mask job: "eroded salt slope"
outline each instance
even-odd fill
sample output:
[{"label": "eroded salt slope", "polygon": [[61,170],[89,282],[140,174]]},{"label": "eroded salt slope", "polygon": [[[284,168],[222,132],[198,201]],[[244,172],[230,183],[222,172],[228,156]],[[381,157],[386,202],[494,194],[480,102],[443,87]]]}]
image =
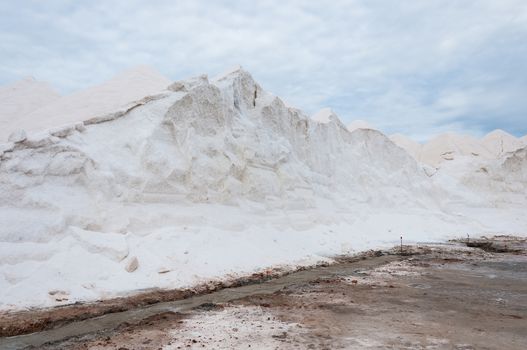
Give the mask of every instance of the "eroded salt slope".
[{"label": "eroded salt slope", "polygon": [[[29,136],[26,140],[2,145],[0,156],[0,308],[53,305],[81,300],[94,300],[146,288],[178,288],[213,278],[221,278],[278,264],[308,264],[334,255],[393,244],[402,234],[407,241],[440,240],[463,231],[480,232],[525,230],[525,221],[508,220],[521,209],[508,206],[505,211],[454,213],[448,207],[456,200],[430,177],[414,159],[380,132],[373,130],[349,131],[336,117],[325,123],[313,122],[298,110],[286,107],[281,100],[262,89],[247,72],[238,69],[209,83],[205,76],[175,83],[162,95],[143,100],[124,111],[101,119]],[[484,198],[475,195],[472,208],[487,208]]]}]

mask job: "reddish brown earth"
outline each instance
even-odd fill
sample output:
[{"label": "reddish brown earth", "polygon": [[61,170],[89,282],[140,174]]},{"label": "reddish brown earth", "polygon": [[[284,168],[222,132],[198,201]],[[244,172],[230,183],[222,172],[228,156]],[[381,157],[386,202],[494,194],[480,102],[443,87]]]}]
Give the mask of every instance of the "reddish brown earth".
[{"label": "reddish brown earth", "polygon": [[276,268],[257,273],[244,277],[227,281],[213,281],[195,287],[191,289],[177,290],[153,290],[137,293],[127,296],[103,300],[92,303],[78,303],[50,308],[12,312],[0,312],[0,337],[8,337],[43,331],[61,326],[72,322],[79,321],[112,313],[121,312],[159,303],[186,299],[197,295],[201,295],[223,289],[237,287],[249,284],[260,283],[264,281],[286,275],[293,272],[305,269],[299,268],[293,271]]}]

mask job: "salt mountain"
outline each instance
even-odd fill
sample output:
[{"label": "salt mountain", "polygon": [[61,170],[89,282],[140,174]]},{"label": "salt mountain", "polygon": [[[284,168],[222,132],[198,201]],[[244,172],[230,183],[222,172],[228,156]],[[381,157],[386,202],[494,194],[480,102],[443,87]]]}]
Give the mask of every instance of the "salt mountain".
[{"label": "salt mountain", "polygon": [[[466,233],[526,232],[527,220],[524,215],[527,166],[526,149],[520,150],[477,174],[477,185],[443,173],[437,176],[429,173],[404,150],[378,131],[360,128],[350,132],[333,113],[314,122],[299,110],[288,107],[277,97],[263,90],[245,70],[237,69],[210,81],[204,76],[177,82],[157,94],[146,96],[123,109],[32,134],[15,133],[9,143],[0,146],[0,309],[62,304],[79,300],[94,300],[146,288],[177,288],[235,273],[245,273],[277,264],[310,264],[340,254],[393,244],[402,234],[406,241],[440,240]],[[65,296],[59,300],[50,294],[53,289]]]}]

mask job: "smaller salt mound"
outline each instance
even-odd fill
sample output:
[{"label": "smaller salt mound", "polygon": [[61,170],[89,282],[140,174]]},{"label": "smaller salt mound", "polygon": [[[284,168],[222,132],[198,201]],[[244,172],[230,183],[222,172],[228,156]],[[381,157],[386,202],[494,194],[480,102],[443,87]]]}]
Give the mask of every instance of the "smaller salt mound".
[{"label": "smaller salt mound", "polygon": [[19,128],[31,132],[42,131],[51,128],[82,121],[114,112],[128,105],[132,102],[161,91],[167,88],[171,81],[161,75],[157,71],[145,66],[141,66],[123,72],[112,79],[102,84],[64,97],[58,98],[31,112],[20,116],[15,120],[11,120],[1,131],[0,137],[6,140],[11,133]]},{"label": "smaller salt mound", "polygon": [[458,157],[475,157],[489,159],[495,157],[487,148],[483,146],[479,140],[467,135],[460,135],[452,133],[447,133],[438,136],[423,145],[420,159],[423,163],[438,167],[441,162],[454,160]]},{"label": "smaller salt mound", "polygon": [[391,141],[408,152],[414,159],[419,160],[422,147],[423,146],[419,143],[401,134],[394,134],[389,137]]},{"label": "smaller salt mound", "polygon": [[361,129],[367,129],[376,130],[376,129],[365,121],[361,120],[355,120],[349,124],[348,125],[347,127],[348,131],[353,132],[354,130]]},{"label": "smaller salt mound", "polygon": [[465,206],[471,206],[506,207],[511,209],[516,206],[525,207],[525,194],[527,190],[527,148],[523,148],[513,152],[507,153],[502,157],[489,159],[474,157],[458,157],[451,161],[443,163],[433,178],[444,188],[450,188],[451,197],[459,196]]},{"label": "smaller salt mound", "polygon": [[310,117],[312,118],[311,119],[319,123],[325,124],[329,123],[334,119],[336,118],[336,114],[333,112],[331,108],[323,108]]},{"label": "smaller salt mound", "polygon": [[485,146],[494,156],[499,157],[505,154],[505,153],[512,152],[522,147],[523,145],[522,141],[502,130],[496,129],[485,136],[481,141],[483,146]]},{"label": "smaller salt mound", "polygon": [[503,178],[507,178],[518,182],[523,184],[524,188],[524,193],[527,186],[527,146],[514,151],[506,157],[501,165],[502,172]]},{"label": "smaller salt mound", "polygon": [[0,139],[7,139],[11,131],[13,130],[11,126],[18,123],[21,117],[58,99],[60,96],[48,83],[36,81],[34,78],[26,78],[7,86],[0,87]]}]

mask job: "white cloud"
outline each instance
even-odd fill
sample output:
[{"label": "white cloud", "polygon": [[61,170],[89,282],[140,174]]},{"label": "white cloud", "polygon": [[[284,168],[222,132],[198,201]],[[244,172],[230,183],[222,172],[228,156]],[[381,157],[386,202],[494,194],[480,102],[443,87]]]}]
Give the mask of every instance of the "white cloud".
[{"label": "white cloud", "polygon": [[348,122],[355,118],[366,119],[389,133],[400,132],[425,137],[447,129],[465,127],[469,133],[480,134],[494,127],[502,127],[517,134],[527,133],[527,126],[522,120],[527,108],[524,96],[527,89],[527,73],[523,68],[527,50],[527,2],[520,0],[479,0],[382,1],[378,0],[352,1],[337,0],[329,3],[299,1],[176,1],[160,0],[147,3],[139,0],[111,1],[96,0],[87,2],[45,1],[0,2],[0,84],[29,74],[50,82],[65,92],[97,83],[130,66],[147,63],[174,79],[207,72],[213,75],[234,64],[242,64],[267,88],[310,113],[330,105]]}]

